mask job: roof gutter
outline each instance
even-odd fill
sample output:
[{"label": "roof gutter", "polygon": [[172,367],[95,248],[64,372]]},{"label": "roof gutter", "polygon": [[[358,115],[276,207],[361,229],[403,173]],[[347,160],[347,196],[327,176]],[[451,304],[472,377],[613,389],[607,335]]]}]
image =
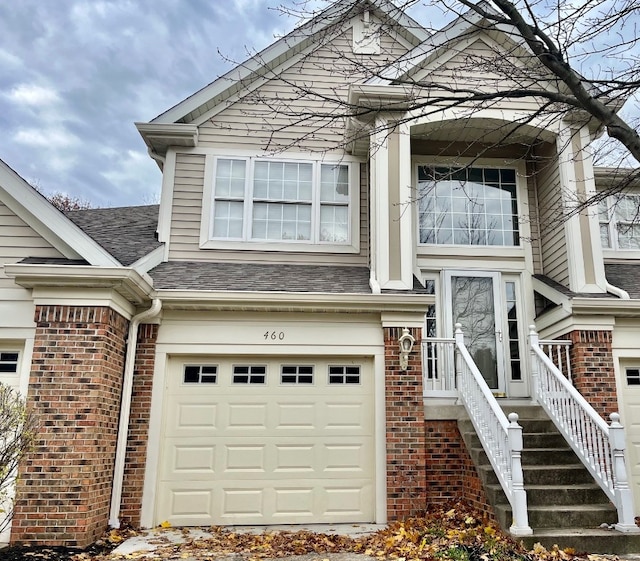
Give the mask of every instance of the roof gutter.
[{"label": "roof gutter", "polygon": [[129,423],[136,352],[139,326],[142,322],[158,315],[162,307],[162,301],[157,298],[152,301],[151,307],[133,317],[130,324],[124,370],[123,385],[116,451],[110,509],[109,526],[116,529],[120,527],[119,515],[123,484]]}]

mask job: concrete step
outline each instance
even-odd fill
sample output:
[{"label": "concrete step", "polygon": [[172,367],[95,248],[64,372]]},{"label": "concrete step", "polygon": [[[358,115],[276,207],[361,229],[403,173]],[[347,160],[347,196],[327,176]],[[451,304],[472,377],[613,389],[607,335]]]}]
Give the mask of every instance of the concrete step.
[{"label": "concrete step", "polygon": [[[597,484],[587,484],[560,485],[556,486],[552,485],[531,485],[526,487],[528,505],[533,506],[558,505],[589,504],[609,504],[609,499]],[[485,486],[487,497],[492,504],[507,504],[508,502],[500,485],[498,483]]]},{"label": "concrete step", "polygon": [[[523,467],[524,480],[526,489],[530,485],[538,486],[543,485],[568,485],[589,483],[593,483],[593,478],[582,464],[566,464],[568,465],[545,466],[527,465]],[[482,480],[486,484],[495,484],[499,482],[490,464],[476,466]]]},{"label": "concrete step", "polygon": [[[561,465],[575,464],[577,460],[574,452],[569,448],[533,448],[523,450],[521,459],[523,466],[548,465],[552,464]],[[482,447],[478,446],[470,449],[469,451],[474,461],[477,465],[484,465],[489,464],[488,456]]]},{"label": "concrete step", "polygon": [[[535,531],[540,529],[583,528],[597,528],[604,524],[615,524],[617,520],[617,512],[611,504],[580,505],[574,504],[572,505],[528,505],[529,524]],[[512,513],[510,505],[495,505],[495,510],[500,523],[508,527],[512,520]]]},{"label": "concrete step", "polygon": [[640,552],[640,534],[627,534],[612,529],[592,528],[581,528],[545,529],[535,529],[532,536],[515,538],[523,543],[530,551],[536,543],[541,543],[545,548],[550,549],[555,545],[562,549],[571,548],[580,553],[587,553],[620,555]]}]

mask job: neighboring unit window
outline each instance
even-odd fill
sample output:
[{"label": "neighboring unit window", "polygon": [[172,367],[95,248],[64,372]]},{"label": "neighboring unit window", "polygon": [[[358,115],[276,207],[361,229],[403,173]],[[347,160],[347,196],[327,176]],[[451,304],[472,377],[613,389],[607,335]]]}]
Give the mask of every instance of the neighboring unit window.
[{"label": "neighboring unit window", "polygon": [[185,365],[183,381],[188,384],[217,384],[217,365]]},{"label": "neighboring unit window", "polygon": [[17,352],[9,352],[5,351],[0,353],[0,373],[17,373],[19,353]]},{"label": "neighboring unit window", "polygon": [[602,247],[617,250],[640,250],[640,194],[612,195],[598,204],[598,212],[600,228],[600,234]]},{"label": "neighboring unit window", "polygon": [[265,384],[266,380],[266,366],[260,365],[261,366],[256,365],[246,366],[233,366],[233,384]]},{"label": "neighboring unit window", "polygon": [[516,286],[514,282],[505,282],[506,294],[506,302],[508,329],[508,340],[511,371],[511,379],[515,381],[522,381],[522,371],[520,359],[519,344],[517,308],[516,291]]},{"label": "neighboring unit window", "polygon": [[329,385],[348,384],[360,384],[360,366],[329,366]]},{"label": "neighboring unit window", "polygon": [[281,384],[313,384],[313,366],[288,366],[283,365],[281,371]]},{"label": "neighboring unit window", "polygon": [[419,165],[418,170],[419,227],[419,239],[421,244],[481,246],[520,246],[517,201],[516,171],[512,169],[502,169],[474,167],[458,169],[454,168]]},{"label": "neighboring unit window", "polygon": [[626,368],[626,374],[627,384],[630,386],[640,386],[640,368]]},{"label": "neighboring unit window", "polygon": [[349,168],[348,164],[330,164],[315,162],[277,161],[277,160],[216,158],[212,236],[216,239],[274,242],[347,244],[350,240],[350,201]]}]

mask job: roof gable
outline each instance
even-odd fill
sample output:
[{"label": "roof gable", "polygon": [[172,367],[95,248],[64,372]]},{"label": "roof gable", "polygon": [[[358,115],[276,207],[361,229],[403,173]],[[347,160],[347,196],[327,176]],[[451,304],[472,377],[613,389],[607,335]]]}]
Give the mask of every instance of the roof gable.
[{"label": "roof gable", "polygon": [[390,21],[408,46],[420,44],[428,38],[428,32],[389,0],[352,0],[348,2],[339,0],[325,10],[224,75],[152,120],[150,124],[164,125],[178,123],[191,123],[235,94],[250,87],[255,81],[263,79],[275,68],[281,66],[298,54],[313,47],[314,39],[317,35],[341,24],[345,19],[345,15],[358,8],[371,10],[386,21]]},{"label": "roof gable", "polygon": [[69,259],[83,259],[92,265],[105,266],[120,266],[118,260],[111,255],[65,216],[4,162],[0,159],[0,200],[25,223],[46,240],[65,257]]}]

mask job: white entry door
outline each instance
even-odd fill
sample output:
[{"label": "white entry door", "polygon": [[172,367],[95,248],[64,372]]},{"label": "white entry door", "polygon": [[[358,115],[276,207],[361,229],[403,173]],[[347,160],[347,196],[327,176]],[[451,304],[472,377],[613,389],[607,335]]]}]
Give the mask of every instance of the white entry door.
[{"label": "white entry door", "polygon": [[465,339],[465,344],[488,385],[497,394],[506,395],[505,364],[502,300],[500,289],[500,274],[496,272],[475,272],[447,271],[445,284],[447,292],[447,326],[450,331],[449,336],[453,335],[454,324],[461,324]]}]

